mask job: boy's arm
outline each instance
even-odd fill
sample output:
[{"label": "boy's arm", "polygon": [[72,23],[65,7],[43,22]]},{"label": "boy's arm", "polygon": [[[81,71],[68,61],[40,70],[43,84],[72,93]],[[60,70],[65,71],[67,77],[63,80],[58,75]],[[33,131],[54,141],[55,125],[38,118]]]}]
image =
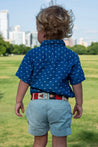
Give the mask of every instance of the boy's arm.
[{"label": "boy's arm", "polygon": [[82,83],[77,84],[72,86],[73,90],[73,91],[75,95],[76,104],[73,111],[73,116],[75,113],[76,112],[77,112],[75,116],[73,117],[76,118],[80,118],[82,114],[83,110],[82,109],[83,100],[82,87]]},{"label": "boy's arm", "polygon": [[29,86],[30,85],[26,83],[21,80],[20,80],[17,93],[16,99],[15,112],[17,116],[22,117],[22,115],[20,113],[20,108],[23,114],[24,113],[24,109],[22,101],[27,90]]}]

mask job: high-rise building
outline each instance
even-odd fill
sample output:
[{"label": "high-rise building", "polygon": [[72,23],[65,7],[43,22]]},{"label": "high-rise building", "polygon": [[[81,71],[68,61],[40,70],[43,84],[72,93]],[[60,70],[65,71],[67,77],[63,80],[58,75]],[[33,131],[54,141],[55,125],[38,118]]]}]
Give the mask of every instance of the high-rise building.
[{"label": "high-rise building", "polygon": [[41,45],[40,44],[38,41],[37,36],[37,32],[33,32],[32,34],[32,38],[33,42],[32,43],[32,47],[37,46]]},{"label": "high-rise building", "polygon": [[7,10],[3,10],[1,11],[0,12],[0,33],[6,41],[7,40],[9,39],[9,15]]},{"label": "high-rise building", "polygon": [[84,41],[83,38],[80,38],[79,41],[79,45],[82,45],[86,47],[88,46],[87,42]]},{"label": "high-rise building", "polygon": [[12,44],[17,44],[18,45],[27,43],[25,41],[25,32],[21,32],[20,29],[20,25],[18,25],[14,27],[14,30],[9,32],[9,38]]},{"label": "high-rise building", "polygon": [[25,37],[26,42],[26,46],[31,47],[32,47],[32,33],[28,32],[24,33],[26,34]]},{"label": "high-rise building", "polygon": [[73,47],[75,44],[76,46],[76,40],[72,39],[73,38],[69,38],[65,40],[64,38],[64,41],[66,46]]}]

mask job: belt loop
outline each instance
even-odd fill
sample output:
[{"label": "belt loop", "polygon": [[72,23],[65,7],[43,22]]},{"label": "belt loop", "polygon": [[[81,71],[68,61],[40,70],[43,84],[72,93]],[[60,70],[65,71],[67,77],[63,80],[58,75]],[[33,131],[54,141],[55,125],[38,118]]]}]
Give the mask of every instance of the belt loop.
[{"label": "belt loop", "polygon": [[47,98],[49,101],[49,93],[47,93]]},{"label": "belt loop", "polygon": [[43,99],[45,99],[45,93],[43,91]]},{"label": "belt loop", "polygon": [[64,96],[62,96],[62,100],[64,100]]},{"label": "belt loop", "polygon": [[34,99],[34,94],[36,93],[33,93],[33,101]]}]

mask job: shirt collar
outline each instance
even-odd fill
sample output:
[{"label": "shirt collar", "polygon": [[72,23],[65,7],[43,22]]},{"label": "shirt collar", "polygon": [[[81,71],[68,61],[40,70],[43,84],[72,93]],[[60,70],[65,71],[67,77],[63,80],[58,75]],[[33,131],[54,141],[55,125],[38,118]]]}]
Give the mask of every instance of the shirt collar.
[{"label": "shirt collar", "polygon": [[46,45],[54,45],[52,44],[64,45],[65,47],[65,44],[63,40],[44,40],[41,44],[41,46]]}]

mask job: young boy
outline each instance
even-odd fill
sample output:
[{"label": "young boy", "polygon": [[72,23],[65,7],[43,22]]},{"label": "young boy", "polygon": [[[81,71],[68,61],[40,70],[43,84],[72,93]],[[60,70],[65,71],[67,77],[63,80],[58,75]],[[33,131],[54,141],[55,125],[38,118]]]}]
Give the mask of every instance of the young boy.
[{"label": "young boy", "polygon": [[[81,82],[85,79],[83,71],[81,67],[78,55],[66,47],[62,39],[66,37],[70,37],[72,33],[73,24],[72,17],[73,19],[72,13],[59,6],[52,6],[45,9],[42,9],[36,17],[38,34],[38,40],[41,44],[41,46],[33,49],[28,52],[25,56],[16,74],[20,79],[18,90],[16,98],[16,102],[15,111],[17,116],[22,117],[20,113],[20,108],[24,114],[23,102],[22,101],[27,90],[30,85],[31,100],[27,107],[26,114],[29,126],[29,133],[35,136],[34,141],[33,147],[45,147],[47,143],[48,134],[49,128],[52,135],[52,147],[67,147],[67,135],[71,135],[71,121],[72,117],[71,108],[67,98],[75,96],[76,103],[73,112],[73,116],[76,112],[75,118],[80,118],[82,114],[82,102],[83,104],[82,95],[82,86]],[[70,84],[73,86],[71,90]]]}]

